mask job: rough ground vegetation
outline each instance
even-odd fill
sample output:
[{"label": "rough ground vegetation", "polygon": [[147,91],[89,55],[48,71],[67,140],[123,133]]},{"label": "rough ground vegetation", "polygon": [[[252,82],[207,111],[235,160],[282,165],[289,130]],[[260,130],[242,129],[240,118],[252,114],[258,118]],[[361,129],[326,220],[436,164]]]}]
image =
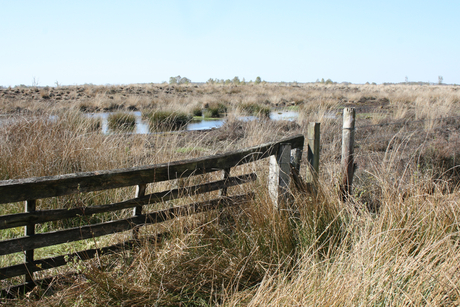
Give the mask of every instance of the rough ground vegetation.
[{"label": "rough ground vegetation", "polygon": [[[456,86],[300,84],[295,86],[261,84],[238,86],[204,85],[168,85],[82,86],[43,89],[27,88],[4,89],[0,91],[0,108],[10,122],[0,126],[0,175],[2,179],[20,178],[144,165],[208,155],[251,146],[297,133],[306,134],[309,121],[321,122],[320,188],[317,196],[293,189],[294,205],[298,211],[293,217],[273,210],[266,188],[267,168],[265,163],[247,166],[260,174],[260,180],[232,192],[255,191],[256,197],[252,204],[219,213],[205,214],[163,225],[159,228],[148,227],[140,234],[145,237],[163,230],[171,232],[164,240],[152,242],[146,240],[134,248],[82,263],[72,263],[62,271],[81,274],[58,278],[49,291],[35,290],[23,298],[1,302],[9,305],[92,306],[110,305],[135,306],[154,305],[221,306],[310,306],[416,306],[423,305],[448,306],[460,304],[459,237],[460,196],[458,167],[459,115],[460,91]],[[103,135],[81,116],[81,112],[104,110],[161,110],[177,107],[187,110],[219,103],[227,105],[228,120],[224,127],[203,133],[150,134],[146,135],[125,134]],[[353,196],[348,203],[341,203],[337,187],[340,180],[341,109],[346,106],[355,106],[358,114],[355,153],[357,166]],[[238,121],[236,116],[244,103],[277,107],[291,107],[299,112],[298,122]],[[40,202],[39,208],[73,206],[82,201],[91,203],[133,197],[133,188],[90,196],[85,199],[71,198],[61,201]],[[0,205],[3,214],[21,212],[23,204]],[[149,190],[173,188],[189,180],[185,178]],[[90,243],[100,245],[123,239],[121,235]],[[1,234],[3,239],[23,235],[21,230]],[[56,230],[67,225],[57,224],[46,226]],[[97,221],[109,220],[112,216],[99,216]],[[49,114],[56,114],[59,120],[49,120]],[[304,151],[302,175],[306,168]],[[4,264],[14,260],[2,259]]]}]

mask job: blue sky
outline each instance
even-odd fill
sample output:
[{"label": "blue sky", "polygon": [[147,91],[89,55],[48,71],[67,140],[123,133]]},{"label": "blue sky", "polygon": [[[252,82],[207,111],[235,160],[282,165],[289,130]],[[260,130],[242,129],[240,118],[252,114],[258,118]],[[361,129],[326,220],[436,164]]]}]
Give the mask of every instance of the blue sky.
[{"label": "blue sky", "polygon": [[177,75],[199,82],[204,82],[210,78],[231,79],[236,76],[252,81],[258,76],[267,81],[286,81],[311,82],[322,78],[356,83],[375,82],[404,82],[406,75],[410,81],[424,81],[437,82],[439,76],[443,76],[445,83],[460,83],[460,1],[391,0],[381,1],[340,1],[336,0],[322,1],[249,1],[202,1],[198,0],[130,1],[50,1],[0,0],[0,85],[6,86],[23,84],[32,85],[34,79],[40,85],[54,85],[56,81],[65,85],[90,83],[99,84],[159,83]]}]

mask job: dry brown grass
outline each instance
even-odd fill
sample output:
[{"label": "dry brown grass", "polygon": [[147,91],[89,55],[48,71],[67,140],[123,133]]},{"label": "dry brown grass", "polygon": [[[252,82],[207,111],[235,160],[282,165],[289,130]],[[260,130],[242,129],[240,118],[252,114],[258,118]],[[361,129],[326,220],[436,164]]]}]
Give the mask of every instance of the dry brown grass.
[{"label": "dry brown grass", "polygon": [[[458,116],[459,91],[457,87],[446,86],[380,85],[331,85],[309,84],[298,87],[266,84],[241,86],[202,85],[198,86],[134,85],[119,87],[77,87],[67,90],[75,96],[85,97],[66,105],[50,99],[32,104],[23,100],[0,97],[3,112],[19,108],[40,114],[52,103],[57,107],[51,113],[60,115],[61,121],[52,121],[23,115],[12,124],[0,126],[0,175],[5,179],[151,164],[214,154],[276,140],[287,135],[306,132],[308,121],[321,121],[321,141],[320,190],[317,197],[293,191],[298,213],[291,217],[273,210],[266,188],[267,167],[265,162],[246,166],[245,171],[257,171],[261,180],[232,192],[256,191],[255,201],[244,207],[219,213],[205,214],[163,225],[172,234],[165,240],[157,243],[145,242],[130,250],[83,263],[74,263],[68,267],[82,273],[79,278],[56,281],[54,293],[37,293],[35,297],[4,302],[11,305],[90,306],[112,305],[255,306],[451,306],[460,304],[459,243],[459,182],[457,145],[460,135],[457,118],[431,120],[443,116]],[[110,107],[112,102],[125,108],[131,104],[139,108],[190,108],[215,103],[226,103],[231,109],[228,123],[220,129],[203,133],[152,135],[102,135],[81,119],[78,110],[81,103],[90,109]],[[341,126],[340,112],[342,106],[355,106],[358,111],[357,126],[368,126],[357,129],[355,154],[358,166],[352,200],[346,204],[341,203],[337,191],[340,167]],[[236,120],[238,105],[243,103],[293,106],[299,113],[298,123],[261,121],[241,122]],[[173,182],[149,189],[167,189],[183,182]],[[133,191],[128,190],[115,197],[126,198],[132,196]],[[145,228],[144,236],[156,232],[159,228]],[[394,125],[395,121],[411,123]]]}]

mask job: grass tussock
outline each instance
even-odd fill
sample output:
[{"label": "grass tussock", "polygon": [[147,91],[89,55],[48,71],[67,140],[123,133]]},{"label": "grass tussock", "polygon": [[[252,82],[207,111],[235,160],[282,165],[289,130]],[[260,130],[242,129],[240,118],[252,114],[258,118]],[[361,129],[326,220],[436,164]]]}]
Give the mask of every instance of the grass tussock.
[{"label": "grass tussock", "polygon": [[263,118],[269,118],[270,116],[271,108],[269,107],[257,104],[247,103],[243,103],[241,106],[242,111],[247,114],[249,115],[256,116]]},{"label": "grass tussock", "polygon": [[228,108],[226,104],[219,102],[214,102],[210,103],[206,103],[204,106],[204,113],[206,117],[213,118],[219,118],[224,117],[228,110]]},{"label": "grass tussock", "polygon": [[[228,117],[223,127],[205,133],[134,135],[102,135],[96,125],[78,112],[59,113],[59,120],[22,114],[9,124],[0,126],[0,174],[3,179],[31,177],[153,164],[204,156],[252,146],[298,133],[307,134],[309,121],[321,121],[321,146],[319,188],[317,196],[292,188],[293,201],[291,214],[274,210],[267,190],[268,166],[264,161],[232,170],[232,175],[256,171],[259,177],[257,182],[229,189],[229,194],[255,191],[256,198],[244,206],[194,216],[152,227],[145,227],[141,232],[142,241],[134,247],[90,261],[70,263],[65,270],[80,272],[76,277],[57,279],[48,292],[36,290],[26,297],[1,303],[20,306],[103,306],[107,305],[150,306],[452,306],[460,304],[460,274],[458,268],[460,249],[459,159],[456,148],[460,136],[456,119],[450,117],[458,115],[458,93],[455,87],[426,86],[334,85],[309,84],[292,87],[278,85],[240,86],[233,88],[215,85],[181,86],[179,91],[167,86],[128,86],[121,91],[138,97],[137,108],[143,109],[142,91],[149,91],[167,103],[184,108],[189,115],[197,105],[200,110],[226,100]],[[343,106],[354,106],[358,113],[355,153],[356,169],[352,194],[348,203],[341,203],[338,191],[340,178],[341,130],[340,112]],[[274,106],[291,105],[300,113],[298,122],[240,121],[232,114],[243,103]],[[76,206],[83,202],[92,205],[119,201],[133,197],[134,189],[128,189],[40,202],[39,209]],[[220,178],[220,173],[207,176],[186,178],[147,187],[149,191],[158,191]],[[75,93],[87,96],[110,95],[122,102],[120,88],[92,87]],[[81,221],[73,220],[39,227],[37,232],[78,226]],[[23,212],[23,204],[0,205],[3,214]],[[188,199],[147,207],[146,211],[186,203]],[[153,242],[146,238],[164,230],[170,234]],[[2,234],[3,239],[21,236],[20,230]],[[107,221],[115,216],[93,216],[93,222]],[[307,164],[305,151],[301,169],[302,177]],[[132,215],[132,211],[117,213],[116,218]]]},{"label": "grass tussock", "polygon": [[151,131],[161,131],[178,130],[182,129],[192,120],[192,116],[188,114],[183,112],[173,111],[168,111],[159,110],[152,112],[144,112],[142,116],[149,121]]},{"label": "grass tussock", "polygon": [[115,131],[119,130],[126,131],[133,131],[136,123],[135,116],[132,114],[120,112],[115,112],[117,113],[109,114],[108,119],[108,126],[110,130]]}]

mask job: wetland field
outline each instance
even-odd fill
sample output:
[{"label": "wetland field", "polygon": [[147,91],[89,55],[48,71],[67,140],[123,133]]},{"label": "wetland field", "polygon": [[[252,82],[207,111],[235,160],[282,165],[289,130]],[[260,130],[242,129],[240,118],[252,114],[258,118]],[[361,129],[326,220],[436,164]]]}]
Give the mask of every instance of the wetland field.
[{"label": "wetland field", "polygon": [[[262,83],[241,85],[193,84],[184,85],[140,84],[113,86],[82,85],[78,86],[0,88],[0,180],[123,168],[201,157],[257,145],[300,133],[307,136],[308,122],[319,122],[321,126],[321,150],[318,194],[314,195],[292,188],[296,215],[289,216],[273,209],[267,190],[267,164],[261,163],[247,166],[258,173],[260,179],[237,189],[256,192],[255,198],[248,206],[186,218],[157,227],[145,227],[142,236],[166,230],[170,233],[161,243],[142,242],[132,249],[84,262],[71,262],[60,273],[78,272],[78,275],[61,275],[48,290],[36,289],[24,297],[15,299],[1,299],[0,304],[16,306],[268,306],[450,306],[460,304],[460,171],[460,87],[447,85],[295,84]],[[352,197],[344,204],[339,196],[342,124],[342,111],[345,106],[356,108],[355,157],[356,167]],[[86,195],[84,199],[77,197],[39,202],[37,209],[70,208],[85,203],[96,205],[130,198],[134,193],[134,187]],[[64,251],[73,251],[111,244],[124,239],[123,234],[40,250],[44,257]],[[37,226],[36,233],[79,225],[79,220]],[[24,204],[0,204],[1,215],[23,212]],[[1,240],[23,236],[23,228],[0,231]],[[19,263],[23,256],[19,254],[0,258],[1,267]],[[183,183],[179,180],[148,188],[153,191],[177,187]],[[107,214],[93,217],[91,223],[108,221],[114,217]],[[19,283],[20,279],[1,281],[3,288]],[[306,155],[304,151],[300,175],[305,177]],[[195,123],[206,125],[196,129],[186,128]],[[115,217],[132,214],[126,210]]]}]

